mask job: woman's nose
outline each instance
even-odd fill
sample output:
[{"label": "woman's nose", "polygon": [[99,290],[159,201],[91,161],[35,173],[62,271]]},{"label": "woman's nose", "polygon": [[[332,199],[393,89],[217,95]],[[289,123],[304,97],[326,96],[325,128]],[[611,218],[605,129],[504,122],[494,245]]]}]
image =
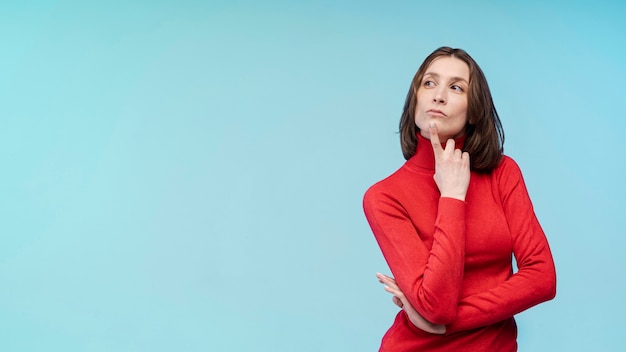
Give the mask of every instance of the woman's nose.
[{"label": "woman's nose", "polygon": [[446,101],[445,92],[441,90],[437,90],[435,93],[433,100],[436,103],[440,103],[445,104]]}]

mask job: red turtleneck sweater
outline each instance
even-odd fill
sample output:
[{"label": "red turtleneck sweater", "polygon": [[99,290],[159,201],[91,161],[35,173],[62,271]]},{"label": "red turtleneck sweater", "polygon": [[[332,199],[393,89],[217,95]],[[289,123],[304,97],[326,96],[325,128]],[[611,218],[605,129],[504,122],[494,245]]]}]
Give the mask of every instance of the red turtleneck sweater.
[{"label": "red turtleneck sweater", "polygon": [[[443,335],[429,334],[413,326],[402,309],[397,315],[394,323],[383,338],[380,351],[398,352],[409,351],[517,351],[514,315],[555,296],[556,286],[555,268],[547,240],[534,213],[519,167],[511,158],[505,156],[500,165],[489,174],[472,173],[465,202],[441,196],[433,179],[435,160],[430,142],[419,134],[416,154],[394,173],[371,187],[364,195],[365,214],[385,258],[398,285],[418,312],[432,323],[447,324],[447,332]],[[518,271],[513,273],[512,254],[516,260]],[[459,148],[465,139],[460,138],[456,144]]]}]

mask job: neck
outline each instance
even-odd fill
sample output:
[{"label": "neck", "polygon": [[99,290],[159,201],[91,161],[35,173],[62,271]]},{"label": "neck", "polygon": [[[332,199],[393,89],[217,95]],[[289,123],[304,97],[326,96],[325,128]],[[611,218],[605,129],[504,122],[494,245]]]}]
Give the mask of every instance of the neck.
[{"label": "neck", "polygon": [[[434,171],[435,166],[435,162],[434,153],[430,140],[421,135],[419,131],[417,134],[417,145],[415,153],[411,158],[407,161],[410,165],[415,166],[421,169],[432,170]],[[466,137],[465,135],[455,138],[455,149],[461,149],[463,148]],[[442,143],[442,147],[445,148],[445,144],[447,140]]]}]

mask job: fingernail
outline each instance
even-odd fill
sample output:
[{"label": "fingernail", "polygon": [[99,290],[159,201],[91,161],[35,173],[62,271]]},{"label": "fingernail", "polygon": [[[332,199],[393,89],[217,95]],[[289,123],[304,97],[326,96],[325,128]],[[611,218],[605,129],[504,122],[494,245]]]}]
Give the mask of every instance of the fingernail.
[{"label": "fingernail", "polygon": [[434,122],[430,122],[430,128],[434,128],[435,126]]}]

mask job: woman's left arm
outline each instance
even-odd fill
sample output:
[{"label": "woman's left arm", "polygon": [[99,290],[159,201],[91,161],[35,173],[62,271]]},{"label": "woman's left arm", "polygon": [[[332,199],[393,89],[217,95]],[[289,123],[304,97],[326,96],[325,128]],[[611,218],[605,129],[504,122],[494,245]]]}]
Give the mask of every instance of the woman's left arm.
[{"label": "woman's left arm", "polygon": [[457,319],[447,327],[447,333],[471,329],[499,322],[538,304],[554,298],[556,293],[556,273],[552,255],[545,235],[535,215],[520,169],[512,159],[505,157],[500,167],[493,172],[498,172],[498,181],[501,186],[501,196],[503,207],[512,237],[513,253],[516,259],[518,271],[507,280],[490,290],[464,297],[459,302]]}]

